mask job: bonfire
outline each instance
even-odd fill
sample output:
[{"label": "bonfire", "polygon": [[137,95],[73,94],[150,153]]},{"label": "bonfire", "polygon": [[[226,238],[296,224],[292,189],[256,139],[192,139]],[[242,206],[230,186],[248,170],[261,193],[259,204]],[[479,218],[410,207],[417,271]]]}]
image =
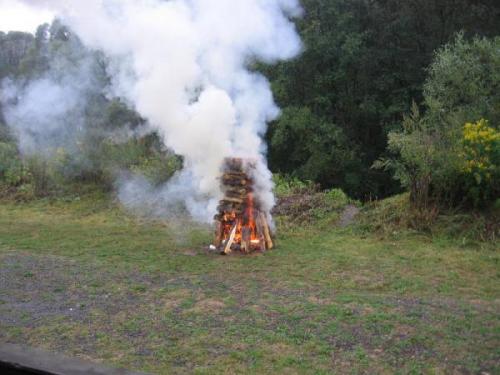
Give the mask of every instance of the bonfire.
[{"label": "bonfire", "polygon": [[265,251],[274,248],[266,213],[261,210],[258,197],[254,196],[252,174],[255,164],[250,161],[239,158],[226,158],[221,179],[221,186],[225,197],[219,202],[218,213],[214,216],[216,229],[214,245],[222,254],[228,254],[234,251],[240,251],[244,253],[249,253],[255,251]]}]

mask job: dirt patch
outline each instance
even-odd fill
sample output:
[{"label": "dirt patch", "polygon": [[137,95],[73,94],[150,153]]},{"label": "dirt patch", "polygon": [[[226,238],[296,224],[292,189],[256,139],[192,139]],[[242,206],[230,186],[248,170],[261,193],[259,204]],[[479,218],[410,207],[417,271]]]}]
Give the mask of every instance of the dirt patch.
[{"label": "dirt patch", "polygon": [[331,304],[333,303],[332,299],[322,298],[315,296],[311,296],[307,298],[307,301],[313,304],[322,306]]},{"label": "dirt patch", "polygon": [[189,256],[196,256],[200,254],[200,252],[193,250],[186,250],[182,252],[182,255]]},{"label": "dirt patch", "polygon": [[225,304],[222,300],[210,298],[206,298],[201,300],[197,302],[196,303],[194,307],[186,311],[187,312],[201,313],[205,313],[209,312],[212,313],[217,313],[224,309],[226,305]]},{"label": "dirt patch", "polygon": [[142,305],[156,303],[155,294],[159,289],[165,290],[164,295],[173,290],[174,305],[181,297],[179,291],[186,290],[184,285],[191,285],[189,280],[179,278],[171,279],[149,275],[132,270],[116,270],[97,263],[91,264],[83,264],[64,257],[50,256],[36,256],[21,252],[3,254],[0,258],[0,324],[25,327],[35,327],[43,323],[44,319],[60,318],[72,321],[84,321],[96,310],[112,316],[124,310],[135,309]]},{"label": "dirt patch", "polygon": [[192,295],[191,291],[187,289],[180,289],[174,291],[166,296],[164,297],[165,301],[163,304],[164,309],[167,311],[172,311],[180,307],[183,302]]}]

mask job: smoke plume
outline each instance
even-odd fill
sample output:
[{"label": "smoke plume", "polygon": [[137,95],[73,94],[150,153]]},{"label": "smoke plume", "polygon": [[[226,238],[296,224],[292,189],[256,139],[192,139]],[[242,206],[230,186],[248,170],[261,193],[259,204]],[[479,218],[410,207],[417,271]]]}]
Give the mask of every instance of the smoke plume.
[{"label": "smoke plume", "polygon": [[[233,156],[253,159],[257,163],[256,180],[256,193],[265,211],[269,212],[274,203],[271,176],[265,158],[266,147],[262,139],[268,122],[280,115],[274,102],[268,81],[250,68],[257,61],[272,63],[296,56],[300,52],[301,44],[291,19],[302,14],[298,0],[92,0],[80,1],[58,0],[23,0],[30,5],[50,9],[79,36],[86,46],[103,52],[112,59],[112,82],[113,94],[125,99],[159,133],[167,147],[184,158],[184,170],[164,187],[153,193],[163,195],[162,201],[183,199],[194,218],[210,220],[221,194],[217,179],[224,157]],[[119,195],[126,202],[149,189],[142,182],[127,181]]]},{"label": "smoke plume", "polygon": [[[22,80],[6,79],[1,83],[1,100],[5,107],[3,111],[6,120],[19,142],[19,149],[23,155],[41,154],[48,157],[59,147],[63,147],[70,152],[74,150],[79,139],[86,129],[85,112],[90,96],[103,90],[104,84],[96,82],[97,78],[94,73],[96,62],[92,55],[83,50],[81,46],[72,49],[68,48],[67,56],[55,55],[50,60],[50,68],[40,77],[26,81]],[[75,40],[68,40],[68,44],[75,44]]]}]

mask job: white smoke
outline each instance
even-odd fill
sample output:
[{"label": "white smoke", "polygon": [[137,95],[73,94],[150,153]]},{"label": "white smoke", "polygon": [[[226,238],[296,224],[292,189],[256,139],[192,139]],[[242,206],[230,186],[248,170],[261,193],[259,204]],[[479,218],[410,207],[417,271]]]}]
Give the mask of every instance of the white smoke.
[{"label": "white smoke", "polygon": [[10,79],[4,80],[0,86],[0,99],[4,105],[4,117],[18,140],[21,153],[25,155],[41,154],[50,155],[59,147],[63,147],[69,151],[74,147],[79,137],[84,131],[85,126],[84,113],[89,93],[95,89],[96,84],[93,80],[92,71],[95,63],[88,55],[80,54],[76,65],[63,59],[52,59],[51,63],[52,67],[41,77],[27,82]]},{"label": "white smoke", "polygon": [[[264,156],[266,147],[262,139],[268,122],[276,118],[280,112],[274,103],[268,80],[248,67],[257,60],[270,63],[294,57],[299,53],[301,46],[295,27],[289,19],[300,15],[301,9],[298,0],[144,0],[23,0],[29,5],[48,8],[70,26],[88,47],[102,51],[113,59],[113,93],[124,98],[159,132],[166,146],[184,158],[185,170],[157,194],[164,194],[167,202],[170,198],[169,193],[173,191],[185,201],[192,215],[199,219],[210,220],[221,194],[217,179],[224,157],[235,156],[253,159],[257,164],[256,180],[257,196],[268,213],[274,204],[271,176]],[[144,189],[142,185],[125,184],[127,190]],[[176,183],[190,186],[174,187]],[[127,194],[122,192],[121,196],[126,200]]]}]

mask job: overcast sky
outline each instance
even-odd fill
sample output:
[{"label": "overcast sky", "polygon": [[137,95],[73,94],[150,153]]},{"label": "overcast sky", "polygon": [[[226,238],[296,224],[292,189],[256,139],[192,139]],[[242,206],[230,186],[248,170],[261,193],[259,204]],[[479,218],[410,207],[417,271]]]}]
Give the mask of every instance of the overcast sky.
[{"label": "overcast sky", "polygon": [[0,0],[0,30],[5,32],[13,30],[20,31],[25,31],[33,33],[36,31],[37,26],[45,22],[49,22],[53,19],[53,15],[50,12],[31,9],[15,0]]}]

